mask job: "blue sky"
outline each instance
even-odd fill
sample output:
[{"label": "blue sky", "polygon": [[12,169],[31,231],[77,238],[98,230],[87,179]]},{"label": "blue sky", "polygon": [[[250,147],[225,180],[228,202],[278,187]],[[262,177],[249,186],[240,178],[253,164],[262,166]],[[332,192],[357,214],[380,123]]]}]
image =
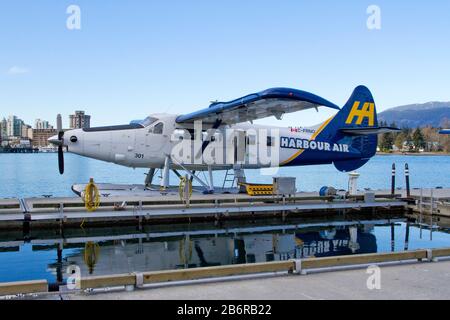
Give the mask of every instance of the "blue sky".
[{"label": "blue sky", "polygon": [[[434,101],[450,101],[450,1],[428,1],[333,1],[329,0],[307,1],[232,1],[70,0],[2,0],[0,4],[0,115],[16,114],[32,125],[35,118],[47,119],[53,123],[57,113],[62,113],[65,126],[68,122],[68,115],[76,109],[83,109],[92,115],[92,125],[125,123],[156,112],[184,113],[208,106],[210,100],[228,100],[271,87],[286,86],[313,92],[340,105],[344,104],[356,85],[365,84],[372,90],[379,110],[410,103]],[[278,125],[312,125],[326,119],[328,112],[307,111],[286,116]],[[67,30],[66,25],[66,9],[71,3],[81,7],[81,30]],[[366,8],[373,3],[381,8],[381,30],[368,30]],[[263,123],[275,123],[274,119],[265,119]]]}]

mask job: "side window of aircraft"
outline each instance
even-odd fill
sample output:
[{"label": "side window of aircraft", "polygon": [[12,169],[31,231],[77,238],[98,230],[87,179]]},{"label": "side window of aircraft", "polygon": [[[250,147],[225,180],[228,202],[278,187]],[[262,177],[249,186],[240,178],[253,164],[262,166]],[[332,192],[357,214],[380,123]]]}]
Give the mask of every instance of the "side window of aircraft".
[{"label": "side window of aircraft", "polygon": [[153,133],[156,134],[163,134],[164,126],[165,125],[161,122],[157,124],[156,124],[153,129]]},{"label": "side window of aircraft", "polygon": [[247,138],[247,144],[250,145],[255,145],[256,143],[256,136],[254,135],[248,135]]}]

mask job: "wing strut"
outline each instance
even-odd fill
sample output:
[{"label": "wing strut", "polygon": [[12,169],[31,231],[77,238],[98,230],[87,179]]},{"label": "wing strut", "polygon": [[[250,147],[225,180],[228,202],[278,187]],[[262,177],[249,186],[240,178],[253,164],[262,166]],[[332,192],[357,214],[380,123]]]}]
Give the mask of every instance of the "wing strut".
[{"label": "wing strut", "polygon": [[[203,153],[208,145],[209,145],[210,141],[210,136],[207,136],[207,137],[206,141],[203,142],[202,147],[202,155]],[[221,119],[217,119],[211,129],[214,130],[218,129],[222,123],[222,121]]]}]

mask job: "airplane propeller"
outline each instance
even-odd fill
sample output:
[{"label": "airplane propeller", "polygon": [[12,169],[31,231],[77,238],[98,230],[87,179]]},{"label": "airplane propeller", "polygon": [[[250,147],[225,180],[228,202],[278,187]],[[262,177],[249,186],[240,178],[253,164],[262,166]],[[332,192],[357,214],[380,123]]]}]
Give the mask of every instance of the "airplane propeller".
[{"label": "airplane propeller", "polygon": [[58,114],[57,118],[57,122],[58,140],[59,141],[58,148],[58,163],[59,171],[61,175],[64,174],[64,156],[63,152],[64,138],[64,132],[62,129],[62,121],[61,116],[62,115]]}]

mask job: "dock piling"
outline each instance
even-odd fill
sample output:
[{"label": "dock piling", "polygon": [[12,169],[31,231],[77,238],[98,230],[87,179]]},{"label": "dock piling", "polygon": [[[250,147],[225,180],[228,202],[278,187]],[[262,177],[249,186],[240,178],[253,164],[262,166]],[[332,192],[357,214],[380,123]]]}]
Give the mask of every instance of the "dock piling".
[{"label": "dock piling", "polygon": [[407,162],[405,165],[405,172],[406,186],[407,198],[409,198],[411,197],[410,188],[410,183],[409,170],[409,166]]},{"label": "dock piling", "polygon": [[391,187],[391,194],[394,198],[395,194],[395,184],[396,168],[395,163],[393,163],[392,166],[392,170]]}]

